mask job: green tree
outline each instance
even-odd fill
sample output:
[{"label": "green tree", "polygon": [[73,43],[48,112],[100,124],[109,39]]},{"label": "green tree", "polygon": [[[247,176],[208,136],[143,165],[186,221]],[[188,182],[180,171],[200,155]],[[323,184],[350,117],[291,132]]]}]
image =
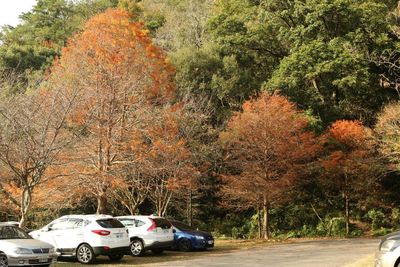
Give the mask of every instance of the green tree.
[{"label": "green tree", "polygon": [[[302,108],[312,110],[315,116],[319,116],[326,125],[339,118],[360,119],[370,125],[380,107],[395,95],[395,90],[382,90],[380,73],[384,70],[369,60],[370,56],[392,46],[390,26],[387,19],[389,12],[394,6],[394,1],[354,0],[327,0],[323,1],[311,0],[300,1],[278,0],[258,1],[218,0],[215,5],[209,24],[209,30],[222,62],[228,62],[229,68],[217,73],[214,80],[224,91],[231,90],[233,95],[238,96],[238,92],[245,99],[262,88],[269,91],[279,90]],[[235,107],[236,99],[230,99],[231,103],[230,108]]]},{"label": "green tree", "polygon": [[80,30],[84,21],[96,14],[110,7],[116,6],[117,2],[113,0],[83,0],[75,2],[64,0],[38,0],[36,5],[29,12],[25,13],[20,16],[22,23],[14,27],[8,26],[4,26],[0,37],[0,65],[6,69],[24,73],[31,71],[38,71],[41,73],[53,64],[54,58],[59,56],[62,48],[66,45],[67,41],[76,31]]},{"label": "green tree", "polygon": [[290,54],[281,61],[279,67],[266,84],[265,88],[270,91],[279,90],[284,94],[304,108],[310,108],[327,123],[339,118],[360,119],[369,124],[373,122],[375,114],[384,103],[393,96],[395,91],[381,90],[379,76],[379,70],[367,60],[371,54],[390,45],[389,26],[386,19],[389,9],[388,5],[380,1],[365,0],[361,1],[349,0],[321,1],[309,0],[307,1],[283,1],[287,4],[277,5],[274,0],[266,2],[263,8],[266,15],[271,18],[270,23],[277,25],[279,42],[290,49]]}]

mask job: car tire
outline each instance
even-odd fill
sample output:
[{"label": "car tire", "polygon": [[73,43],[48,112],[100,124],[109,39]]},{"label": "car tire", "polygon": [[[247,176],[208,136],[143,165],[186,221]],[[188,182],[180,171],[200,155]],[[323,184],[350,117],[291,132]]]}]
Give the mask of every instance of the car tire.
[{"label": "car tire", "polygon": [[0,267],[8,267],[8,260],[7,256],[3,253],[0,253]]},{"label": "car tire", "polygon": [[82,244],[77,248],[76,257],[79,262],[83,264],[88,264],[93,263],[93,262],[95,259],[95,255],[93,250],[90,245],[86,244]]},{"label": "car tire", "polygon": [[152,253],[156,255],[162,254],[164,251],[164,249],[152,249]]},{"label": "car tire", "polygon": [[142,241],[138,239],[133,239],[131,243],[129,249],[130,247],[130,252],[132,256],[139,256],[143,255],[144,251],[144,246]]},{"label": "car tire", "polygon": [[113,254],[108,256],[110,260],[116,262],[116,261],[120,261],[124,256],[124,254],[120,253],[122,254]]},{"label": "car tire", "polygon": [[183,252],[188,252],[192,250],[192,246],[190,240],[185,239],[181,239],[178,244],[178,249]]},{"label": "car tire", "polygon": [[394,267],[400,267],[400,258],[398,258],[395,263]]}]

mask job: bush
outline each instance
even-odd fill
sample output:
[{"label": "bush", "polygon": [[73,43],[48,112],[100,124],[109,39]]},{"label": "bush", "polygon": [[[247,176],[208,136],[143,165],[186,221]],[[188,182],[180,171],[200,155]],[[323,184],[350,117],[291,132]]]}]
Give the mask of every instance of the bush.
[{"label": "bush", "polygon": [[387,228],[381,227],[381,228],[374,230],[372,234],[374,236],[383,236],[388,234],[392,232],[393,230],[389,228]]},{"label": "bush", "polygon": [[367,217],[371,224],[372,230],[377,230],[388,225],[388,222],[385,215],[381,210],[377,209],[372,209],[368,211],[367,216]]},{"label": "bush", "polygon": [[342,217],[335,217],[331,218],[329,217],[325,217],[317,226],[317,234],[321,236],[342,237],[346,235],[346,226],[345,219]]},{"label": "bush", "polygon": [[392,209],[391,218],[391,223],[393,227],[393,228],[398,229],[400,225],[400,210],[398,208],[394,208]]}]

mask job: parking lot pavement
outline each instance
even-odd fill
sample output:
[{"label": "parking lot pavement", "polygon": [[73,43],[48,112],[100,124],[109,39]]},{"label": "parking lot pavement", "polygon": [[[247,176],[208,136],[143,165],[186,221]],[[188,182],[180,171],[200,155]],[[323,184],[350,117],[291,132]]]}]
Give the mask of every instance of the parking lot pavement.
[{"label": "parking lot pavement", "polygon": [[361,259],[373,255],[379,243],[379,239],[346,239],[344,240],[330,240],[308,241],[290,244],[284,244],[238,251],[222,255],[217,255],[201,257],[190,260],[186,259],[183,261],[175,261],[162,264],[157,264],[157,266],[227,266],[256,266],[287,267],[291,266],[302,267],[336,267],[349,265]]}]

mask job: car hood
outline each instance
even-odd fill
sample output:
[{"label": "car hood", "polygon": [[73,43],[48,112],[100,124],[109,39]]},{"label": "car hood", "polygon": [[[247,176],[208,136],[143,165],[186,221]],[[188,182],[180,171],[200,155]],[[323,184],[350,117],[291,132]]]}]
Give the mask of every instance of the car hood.
[{"label": "car hood", "polygon": [[395,231],[397,232],[394,232],[383,237],[382,236],[382,240],[393,239],[400,239],[400,231]]},{"label": "car hood", "polygon": [[0,240],[0,250],[5,250],[9,249],[22,248],[32,249],[43,248],[53,248],[53,246],[47,243],[38,240],[32,239],[11,239],[9,240]]},{"label": "car hood", "polygon": [[208,238],[212,238],[212,235],[210,233],[202,231],[196,230],[191,230],[187,231],[183,231],[184,233],[192,235],[197,235],[202,236]]}]

